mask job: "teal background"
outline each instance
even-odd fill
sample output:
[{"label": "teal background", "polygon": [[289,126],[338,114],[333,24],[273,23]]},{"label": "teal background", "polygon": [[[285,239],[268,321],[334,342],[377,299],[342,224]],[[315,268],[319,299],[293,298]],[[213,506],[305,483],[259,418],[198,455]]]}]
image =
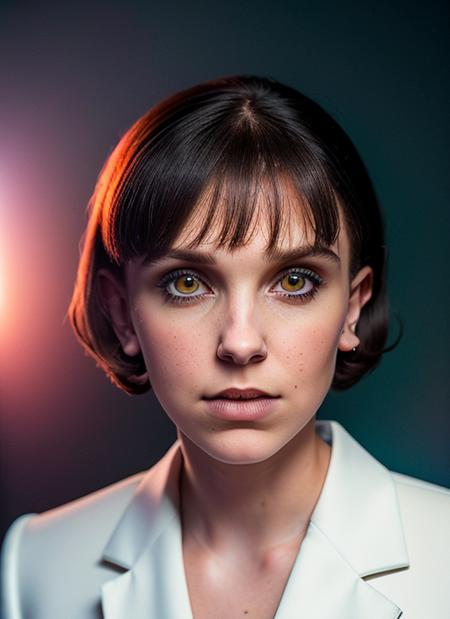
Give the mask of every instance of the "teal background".
[{"label": "teal background", "polygon": [[349,392],[329,395],[318,417],[337,419],[377,458],[391,469],[450,487],[449,423],[449,273],[448,72],[448,10],[445,2],[298,2],[117,2],[86,4],[0,4],[0,169],[0,268],[7,290],[0,311],[0,453],[3,528],[19,513],[49,509],[152,465],[174,438],[174,431],[151,394],[130,398],[113,387],[78,346],[64,317],[70,299],[78,257],[78,244],[85,222],[85,207],[105,157],[125,129],[152,104],[179,89],[222,75],[241,73],[265,74],[302,90],[332,113],[354,140],[369,170],[385,214],[390,259],[389,282],[392,309],[402,318],[405,333],[401,344],[385,358],[379,368]]}]

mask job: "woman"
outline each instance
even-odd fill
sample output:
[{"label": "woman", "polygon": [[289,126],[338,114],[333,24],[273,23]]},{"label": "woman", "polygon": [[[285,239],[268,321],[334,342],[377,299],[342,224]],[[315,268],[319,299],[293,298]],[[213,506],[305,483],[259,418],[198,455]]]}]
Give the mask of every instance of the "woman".
[{"label": "woman", "polygon": [[124,136],[104,167],[95,190],[69,316],[80,341],[118,387],[135,395],[151,388],[177,428],[178,440],[153,468],[86,497],[41,515],[27,514],[12,524],[3,547],[3,589],[5,618],[203,619],[212,617],[362,619],[445,617],[450,610],[447,578],[450,491],[388,470],[363,449],[337,421],[316,421],[315,415],[330,388],[346,389],[375,367],[385,349],[388,327],[383,229],[379,208],[364,166],[345,132],[316,104],[296,91],[273,81],[248,75],[216,80],[177,94],[149,111]]}]

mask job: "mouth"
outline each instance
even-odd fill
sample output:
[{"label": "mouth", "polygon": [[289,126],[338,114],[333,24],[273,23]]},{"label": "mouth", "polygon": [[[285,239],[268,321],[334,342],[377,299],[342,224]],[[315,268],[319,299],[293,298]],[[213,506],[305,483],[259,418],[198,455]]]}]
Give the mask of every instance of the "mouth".
[{"label": "mouth", "polygon": [[223,399],[228,400],[252,400],[264,398],[276,398],[281,396],[275,396],[264,391],[256,388],[251,387],[243,389],[237,388],[229,388],[222,391],[212,396],[206,396],[202,399],[209,400]]},{"label": "mouth", "polygon": [[282,396],[274,395],[253,387],[243,389],[235,388],[226,389],[212,396],[207,396],[203,398],[206,402],[207,410],[213,417],[230,422],[256,422],[267,417],[277,410],[276,400]]}]

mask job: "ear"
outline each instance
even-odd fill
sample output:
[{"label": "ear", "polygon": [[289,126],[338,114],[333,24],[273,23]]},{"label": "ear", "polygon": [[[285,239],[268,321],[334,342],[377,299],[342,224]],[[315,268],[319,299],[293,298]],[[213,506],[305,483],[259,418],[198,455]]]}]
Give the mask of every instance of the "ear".
[{"label": "ear", "polygon": [[125,289],[122,283],[118,281],[116,277],[106,269],[100,269],[97,274],[100,292],[104,306],[110,316],[113,328],[125,354],[129,356],[136,356],[140,351],[140,345],[131,321],[128,305],[128,301]]},{"label": "ear", "polygon": [[365,304],[369,301],[372,295],[373,281],[373,270],[370,266],[365,266],[356,274],[351,283],[347,314],[339,342],[338,349],[344,352],[348,352],[359,345],[360,341],[355,332],[357,323],[359,319],[361,310]]}]

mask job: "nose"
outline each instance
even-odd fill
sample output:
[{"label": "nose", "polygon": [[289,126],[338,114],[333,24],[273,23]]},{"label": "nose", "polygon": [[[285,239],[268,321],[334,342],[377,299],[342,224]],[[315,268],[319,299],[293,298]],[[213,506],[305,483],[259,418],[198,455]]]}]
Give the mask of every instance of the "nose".
[{"label": "nose", "polygon": [[265,340],[261,331],[258,327],[254,314],[249,307],[247,308],[242,306],[233,311],[229,311],[225,319],[224,326],[220,335],[220,339],[217,350],[217,357],[221,360],[234,363],[238,365],[245,365],[262,361],[267,357],[267,348]]}]

